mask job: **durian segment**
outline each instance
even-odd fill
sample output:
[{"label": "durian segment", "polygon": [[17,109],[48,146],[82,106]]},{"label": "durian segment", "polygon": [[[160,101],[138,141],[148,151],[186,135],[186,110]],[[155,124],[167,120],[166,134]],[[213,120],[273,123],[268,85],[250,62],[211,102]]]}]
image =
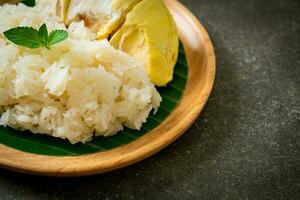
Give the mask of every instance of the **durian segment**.
[{"label": "durian segment", "polygon": [[77,21],[82,20],[84,21],[86,26],[92,30],[93,32],[97,33],[97,39],[101,39],[108,38],[110,34],[117,30],[124,21],[127,14],[133,7],[142,0],[70,0],[69,6],[66,19],[66,23],[69,24],[73,21]]},{"label": "durian segment", "polygon": [[171,15],[162,0],[144,0],[134,7],[131,12],[129,12],[123,25],[113,36],[110,42],[114,47],[126,52],[142,61],[146,64],[148,75],[153,83],[158,86],[164,86],[172,80],[173,78],[174,67],[176,63],[178,55],[179,41],[176,26]]},{"label": "durian segment", "polygon": [[65,22],[67,14],[68,8],[70,1],[71,0],[57,0],[56,8],[57,16],[59,17],[59,21],[64,22]]}]

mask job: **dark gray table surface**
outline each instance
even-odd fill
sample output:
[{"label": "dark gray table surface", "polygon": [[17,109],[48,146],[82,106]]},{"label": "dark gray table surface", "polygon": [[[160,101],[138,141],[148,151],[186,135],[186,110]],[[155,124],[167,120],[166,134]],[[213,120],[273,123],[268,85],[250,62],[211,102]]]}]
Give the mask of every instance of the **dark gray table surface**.
[{"label": "dark gray table surface", "polygon": [[278,199],[284,200],[300,198],[300,158],[299,154],[300,130],[300,0],[254,0],[250,1],[240,0],[181,0],[185,5],[190,8],[202,22],[210,34],[215,47],[217,58],[217,73],[214,90],[204,111],[194,125],[179,139],[167,148],[148,159],[132,166],[110,173],[90,177],[66,179],[34,177],[0,170],[0,200],[26,199],[30,200],[49,199],[199,199]]}]

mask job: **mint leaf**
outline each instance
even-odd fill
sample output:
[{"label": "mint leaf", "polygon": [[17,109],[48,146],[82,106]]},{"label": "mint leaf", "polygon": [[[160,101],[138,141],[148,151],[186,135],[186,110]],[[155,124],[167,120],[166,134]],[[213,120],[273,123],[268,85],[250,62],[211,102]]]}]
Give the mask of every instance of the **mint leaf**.
[{"label": "mint leaf", "polygon": [[22,0],[21,3],[22,3],[29,7],[34,7],[36,5],[35,0]]},{"label": "mint leaf", "polygon": [[45,23],[39,28],[38,32],[40,39],[45,45],[47,44],[48,36],[48,32],[46,24]]},{"label": "mint leaf", "polygon": [[49,47],[62,41],[68,38],[68,32],[63,30],[56,30],[52,32],[51,32],[48,38],[47,45],[46,47]]},{"label": "mint leaf", "polygon": [[30,27],[17,27],[4,32],[5,33],[3,33],[6,38],[15,44],[22,46],[24,46],[30,48],[38,48],[43,46],[43,42],[40,39],[40,37],[38,31]]},{"label": "mint leaf", "polygon": [[49,36],[48,34],[48,30],[46,25],[45,23],[37,30],[31,27],[19,27],[13,28],[3,33],[6,38],[13,43],[17,45],[26,47],[34,49],[34,48],[45,47],[49,49],[52,45],[56,44],[68,38],[68,32],[63,30],[58,30],[52,31]]}]

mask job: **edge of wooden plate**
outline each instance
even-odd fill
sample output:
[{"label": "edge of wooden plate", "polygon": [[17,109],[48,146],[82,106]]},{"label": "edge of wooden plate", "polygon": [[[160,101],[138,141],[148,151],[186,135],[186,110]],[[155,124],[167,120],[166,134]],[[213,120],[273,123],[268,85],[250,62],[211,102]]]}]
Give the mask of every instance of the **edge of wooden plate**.
[{"label": "edge of wooden plate", "polygon": [[10,148],[0,144],[0,167],[19,172],[38,175],[53,176],[83,176],[107,172],[127,166],[142,160],[154,154],[174,141],[186,131],[190,127],[202,110],[207,101],[212,89],[214,81],[216,69],[216,63],[214,51],[210,38],[205,29],[193,14],[179,2],[175,0],[164,0],[167,6],[173,15],[179,30],[180,37],[185,47],[189,68],[187,85],[182,99],[180,103],[168,118],[158,127],[139,139],[126,145],[108,151],[79,156],[58,157],[52,156],[46,156],[27,153]]}]

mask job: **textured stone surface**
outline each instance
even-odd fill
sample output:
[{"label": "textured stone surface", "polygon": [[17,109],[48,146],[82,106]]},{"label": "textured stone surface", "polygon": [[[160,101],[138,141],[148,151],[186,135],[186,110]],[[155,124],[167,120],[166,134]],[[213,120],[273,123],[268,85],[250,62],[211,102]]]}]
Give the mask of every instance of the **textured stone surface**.
[{"label": "textured stone surface", "polygon": [[24,199],[32,200],[37,199],[141,199],[280,199],[299,199],[300,181],[300,158],[299,154],[300,136],[300,2],[296,0],[253,0],[248,2],[243,0],[233,0],[229,1],[221,0],[182,0],[200,19],[210,33],[216,49],[218,68],[216,81],[213,93],[204,111],[194,125],[188,130],[186,134],[167,148],[149,159],[127,168],[107,174],[83,178],[61,179],[44,178],[28,176],[0,170],[0,200]]}]

